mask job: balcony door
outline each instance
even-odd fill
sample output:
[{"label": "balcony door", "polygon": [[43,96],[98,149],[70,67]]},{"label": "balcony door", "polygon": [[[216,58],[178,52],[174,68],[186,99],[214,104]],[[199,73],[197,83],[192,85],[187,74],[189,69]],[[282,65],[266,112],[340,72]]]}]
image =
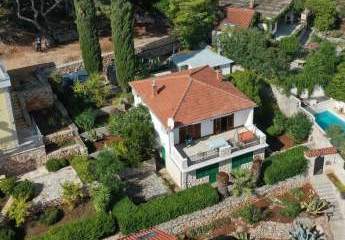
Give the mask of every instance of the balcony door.
[{"label": "balcony door", "polygon": [[230,130],[234,128],[234,116],[233,114],[231,115],[220,118],[214,120],[214,133],[217,134]]},{"label": "balcony door", "polygon": [[201,137],[201,124],[199,123],[200,124],[195,124],[183,127],[182,126],[179,130],[179,133],[180,143],[184,143],[187,139],[191,139],[193,140],[197,139]]}]

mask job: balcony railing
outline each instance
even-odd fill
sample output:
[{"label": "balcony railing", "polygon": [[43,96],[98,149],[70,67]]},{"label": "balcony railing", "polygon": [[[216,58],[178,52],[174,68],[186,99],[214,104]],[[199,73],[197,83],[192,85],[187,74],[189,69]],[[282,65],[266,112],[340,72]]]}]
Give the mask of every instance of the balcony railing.
[{"label": "balcony railing", "polygon": [[[248,148],[261,144],[266,144],[266,136],[258,129],[254,126],[245,129],[246,131],[250,131],[254,134],[255,138],[251,141],[245,143],[240,141],[237,139],[238,135],[238,129],[232,130],[228,132],[217,135],[212,136],[212,138],[223,138],[228,135],[233,135],[236,137],[230,137],[225,140],[229,145],[221,147],[204,151],[205,148],[201,145],[201,142],[207,142],[207,140],[202,140],[198,142],[191,146],[187,146],[181,145],[177,147],[179,154],[183,159],[187,159],[188,165],[189,166],[203,162],[215,158],[222,157],[229,157],[235,152]],[[197,149],[195,154],[188,154],[188,148],[193,148]]]}]

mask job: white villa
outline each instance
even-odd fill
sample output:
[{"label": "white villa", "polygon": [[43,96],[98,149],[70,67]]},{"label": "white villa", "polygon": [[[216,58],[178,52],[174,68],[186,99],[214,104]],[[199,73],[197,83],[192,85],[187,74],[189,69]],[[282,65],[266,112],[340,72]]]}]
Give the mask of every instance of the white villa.
[{"label": "white villa", "polygon": [[229,82],[223,81],[220,71],[215,71],[208,66],[186,70],[158,77],[137,81],[130,82],[136,105],[143,104],[149,109],[161,148],[162,158],[164,159],[166,168],[172,178],[179,187],[184,188],[206,182],[215,182],[218,171],[229,172],[233,169],[241,167],[249,167],[253,159],[257,157],[263,159],[266,146],[266,136],[253,123],[253,115],[256,104],[252,101]]}]

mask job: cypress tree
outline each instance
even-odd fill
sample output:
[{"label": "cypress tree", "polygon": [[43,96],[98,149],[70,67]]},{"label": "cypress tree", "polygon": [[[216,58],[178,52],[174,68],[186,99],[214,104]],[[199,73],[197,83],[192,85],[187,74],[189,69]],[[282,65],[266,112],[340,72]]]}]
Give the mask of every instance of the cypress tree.
[{"label": "cypress tree", "polygon": [[83,60],[85,69],[89,74],[98,72],[102,71],[102,63],[101,50],[98,37],[96,26],[96,11],[95,6],[93,0],[74,0],[76,16],[77,30],[78,30],[80,46]]},{"label": "cypress tree", "polygon": [[134,22],[133,7],[131,3],[127,0],[112,0],[111,5],[111,20],[112,32],[114,55],[116,74],[117,80],[123,92],[127,92],[129,88],[128,82],[134,79],[135,69],[135,54],[133,37],[134,27]]}]

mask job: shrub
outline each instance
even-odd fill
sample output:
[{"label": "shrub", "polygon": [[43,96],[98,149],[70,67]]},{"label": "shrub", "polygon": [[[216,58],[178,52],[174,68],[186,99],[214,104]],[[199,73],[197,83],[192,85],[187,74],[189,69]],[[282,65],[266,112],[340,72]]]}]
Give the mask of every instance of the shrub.
[{"label": "shrub", "polygon": [[24,180],[17,183],[15,187],[13,188],[12,195],[14,198],[18,199],[20,198],[25,200],[25,201],[29,200],[33,198],[35,194],[35,187],[33,183],[28,180]]},{"label": "shrub", "polygon": [[300,214],[302,210],[300,204],[297,202],[285,200],[283,200],[283,208],[279,211],[280,215],[287,217],[294,218],[295,218]]},{"label": "shrub", "polygon": [[91,191],[91,196],[93,203],[95,209],[97,213],[106,212],[106,211],[108,208],[111,198],[111,193],[108,187],[107,187],[102,184],[99,184],[101,185],[92,188]]},{"label": "shrub", "polygon": [[2,179],[0,182],[0,190],[7,195],[11,195],[14,188],[16,184],[16,180],[15,177],[7,177],[9,178]]},{"label": "shrub", "polygon": [[0,227],[0,239],[3,240],[14,240],[16,239],[16,235],[15,231],[8,227]]},{"label": "shrub", "polygon": [[278,182],[297,175],[304,173],[306,170],[308,165],[308,161],[304,157],[305,147],[298,147],[291,149],[281,153],[273,155],[266,159],[263,163],[263,170],[264,182],[267,184],[274,184]]},{"label": "shrub", "polygon": [[32,238],[31,240],[92,240],[96,240],[101,239],[115,232],[116,232],[116,223],[112,216],[107,214],[102,214],[79,220],[59,226],[54,227],[50,229],[47,233],[42,236]]},{"label": "shrub", "polygon": [[11,205],[8,210],[8,215],[11,219],[15,220],[16,224],[17,227],[24,223],[26,218],[29,214],[29,205],[26,201],[25,199],[21,198],[17,199],[14,199]]},{"label": "shrub", "polygon": [[177,217],[215,204],[220,200],[217,192],[210,184],[203,184],[171,195],[159,197],[148,202],[137,206],[127,198],[120,200],[114,207],[113,212],[118,222],[122,233],[127,234],[143,229],[148,228]]},{"label": "shrub", "polygon": [[292,35],[292,36],[281,39],[281,40],[279,43],[281,49],[284,53],[293,57],[295,57],[299,52],[301,48],[300,42],[298,37],[296,35]]},{"label": "shrub", "polygon": [[64,203],[71,209],[75,208],[78,203],[80,202],[83,197],[83,194],[81,185],[77,183],[69,182],[64,182],[62,185],[62,195],[63,203]]},{"label": "shrub", "polygon": [[43,214],[41,215],[39,219],[40,223],[41,223],[48,226],[52,225],[56,223],[62,219],[63,215],[63,210],[59,208],[54,208],[56,207],[45,210]]},{"label": "shrub", "polygon": [[94,174],[92,170],[92,164],[91,162],[86,155],[76,155],[78,156],[74,156],[70,161],[71,165],[77,173],[81,180],[86,183],[89,183],[95,180],[95,178]]},{"label": "shrub", "polygon": [[264,219],[264,213],[263,209],[259,208],[252,204],[250,204],[240,209],[235,215],[240,217],[243,218],[244,221],[250,224],[254,224]]},{"label": "shrub", "polygon": [[288,124],[287,130],[288,134],[293,137],[296,143],[300,143],[307,139],[311,131],[312,127],[312,123],[306,115],[302,113],[298,113],[292,117],[288,119],[287,126]]},{"label": "shrub", "polygon": [[273,120],[273,124],[266,130],[269,135],[273,136],[277,136],[282,135],[286,128],[286,117],[279,111],[275,113]]},{"label": "shrub", "polygon": [[46,169],[50,172],[55,172],[69,165],[69,161],[66,159],[49,159],[46,163]]},{"label": "shrub", "polygon": [[80,114],[75,118],[75,122],[79,128],[80,128],[83,130],[88,132],[92,130],[95,124],[95,118],[96,118],[95,114],[92,109],[88,109],[86,110]]}]

